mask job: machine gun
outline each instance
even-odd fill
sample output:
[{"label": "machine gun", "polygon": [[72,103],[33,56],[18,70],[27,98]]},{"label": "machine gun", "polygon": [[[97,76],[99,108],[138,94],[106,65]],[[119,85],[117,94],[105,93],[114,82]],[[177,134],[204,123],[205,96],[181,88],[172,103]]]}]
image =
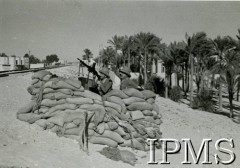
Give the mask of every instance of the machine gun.
[{"label": "machine gun", "polygon": [[100,75],[98,73],[95,68],[96,64],[96,62],[95,64],[94,62],[92,66],[87,65],[85,62],[78,58],[77,58],[83,66],[85,66],[88,70],[88,76],[89,78],[89,73],[91,73],[99,79],[100,79]]}]

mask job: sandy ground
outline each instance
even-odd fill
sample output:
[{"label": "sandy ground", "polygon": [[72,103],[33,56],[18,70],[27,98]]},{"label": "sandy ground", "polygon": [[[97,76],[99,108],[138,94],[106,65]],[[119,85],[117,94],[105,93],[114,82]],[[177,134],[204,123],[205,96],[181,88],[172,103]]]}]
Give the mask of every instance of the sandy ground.
[{"label": "sandy ground", "polygon": [[[83,168],[88,167],[93,168],[116,167],[114,168],[127,167],[133,167],[120,161],[117,162],[107,159],[98,152],[105,146],[89,144],[90,156],[80,150],[77,142],[73,140],[57,136],[53,133],[47,131],[43,131],[40,127],[16,120],[16,112],[20,107],[25,105],[30,100],[30,96],[25,89],[30,85],[32,72],[24,74],[12,75],[8,77],[0,78],[0,168],[13,166],[18,167],[28,167],[32,168],[36,167],[45,168]],[[210,144],[210,160],[214,163],[210,165],[193,164],[191,165],[182,165],[181,163],[184,159],[184,147],[182,142],[182,149],[178,154],[170,155],[168,158],[170,165],[148,165],[149,157],[149,152],[134,151],[139,160],[135,167],[168,167],[172,168],[189,167],[227,167],[236,168],[240,167],[240,125],[231,121],[230,119],[224,116],[196,110],[189,109],[188,105],[176,103],[170,100],[158,97],[157,100],[163,119],[163,124],[160,126],[163,133],[163,138],[172,138],[180,140],[184,138],[190,138],[197,152],[203,138],[210,138],[213,140]],[[231,149],[236,155],[236,159],[234,163],[230,165],[215,165],[214,154],[218,154],[224,160],[229,160],[229,155],[218,152],[214,147],[215,141],[221,138],[233,138],[236,147],[233,149],[227,144],[225,144],[226,148]],[[62,76],[68,77],[77,73],[77,67],[65,67],[51,70],[52,72]],[[161,163],[162,157],[162,150],[156,150],[156,161]],[[174,145],[169,145],[169,149],[174,148]],[[130,147],[126,149],[131,151]],[[199,161],[202,162],[203,158]],[[189,156],[191,162],[191,156]]]}]

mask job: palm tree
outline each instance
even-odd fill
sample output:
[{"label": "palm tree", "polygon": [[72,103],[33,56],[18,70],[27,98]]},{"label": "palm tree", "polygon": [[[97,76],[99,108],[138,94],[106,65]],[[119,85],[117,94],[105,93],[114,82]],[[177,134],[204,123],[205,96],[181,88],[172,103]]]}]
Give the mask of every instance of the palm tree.
[{"label": "palm tree", "polygon": [[148,61],[147,57],[149,53],[149,50],[152,49],[158,48],[158,44],[160,43],[160,39],[153,34],[149,33],[150,32],[146,33],[141,32],[137,34],[136,33],[134,40],[135,45],[139,47],[141,53],[143,53],[144,57],[144,84],[148,83],[147,82],[147,59]]},{"label": "palm tree", "polygon": [[118,60],[115,55],[115,50],[113,48],[109,47],[108,47],[104,49],[103,49],[101,53],[101,56],[100,56],[104,65],[104,66],[108,66],[109,64],[114,63],[116,65],[118,64],[117,60]]},{"label": "palm tree", "polygon": [[199,49],[200,48],[205,45],[207,41],[207,37],[205,32],[199,32],[195,34],[195,32],[191,37],[187,34],[185,35],[186,41],[186,49],[185,49],[188,54],[189,58],[190,66],[190,105],[192,108],[193,96],[193,84],[194,66],[194,59],[193,59],[196,53]]},{"label": "palm tree", "polygon": [[122,47],[123,53],[127,53],[128,62],[128,66],[130,69],[131,61],[131,51],[136,50],[136,46],[135,48],[134,43],[133,36],[129,36],[128,38],[128,36],[124,36],[123,43],[122,42]]},{"label": "palm tree", "polygon": [[[236,35],[236,36],[238,40],[236,47],[236,48],[238,51],[239,53],[240,51],[240,29],[238,29],[238,35]],[[239,101],[239,97],[240,85],[240,78],[238,79],[237,92],[237,101]]]},{"label": "palm tree", "polygon": [[224,57],[228,51],[232,46],[231,38],[226,36],[222,38],[223,37],[218,36],[218,37],[213,40],[212,39],[213,49],[213,54],[214,52],[217,57],[218,62],[219,60],[219,66],[217,66],[213,67],[213,71],[214,71],[220,75],[219,86],[219,110],[222,111],[222,83],[221,79],[222,69],[221,64],[222,66],[222,61],[224,58]]},{"label": "palm tree", "polygon": [[240,76],[239,74],[240,66],[240,56],[239,52],[238,52],[234,50],[228,50],[226,53],[224,58],[221,63],[221,65],[219,61],[219,65],[224,73],[224,76],[223,76],[227,84],[229,97],[230,111],[230,118],[232,118],[234,117],[233,110],[233,98],[235,90],[234,90],[237,85],[238,85],[238,81]]},{"label": "palm tree", "polygon": [[113,39],[108,40],[107,43],[111,45],[110,46],[115,50],[115,56],[117,60],[121,54],[118,53],[122,52],[120,53],[124,52],[122,50],[123,48],[124,36],[119,36],[115,35],[111,38]]},{"label": "palm tree", "polygon": [[93,55],[90,49],[87,48],[82,51],[84,51],[83,60],[88,60],[88,62],[91,60],[89,59],[93,57]]},{"label": "palm tree", "polygon": [[168,87],[171,86],[171,76],[173,72],[173,61],[172,61],[170,53],[169,48],[166,48],[162,53],[161,58],[163,62],[163,66],[165,67],[165,72],[166,76],[165,81],[165,98],[168,98]]}]

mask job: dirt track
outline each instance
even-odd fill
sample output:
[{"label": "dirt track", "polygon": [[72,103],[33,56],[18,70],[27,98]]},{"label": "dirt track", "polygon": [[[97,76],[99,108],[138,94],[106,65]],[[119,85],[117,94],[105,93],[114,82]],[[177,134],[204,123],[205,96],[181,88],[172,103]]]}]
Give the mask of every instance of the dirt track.
[{"label": "dirt track", "polygon": [[[48,131],[44,131],[36,125],[30,125],[27,123],[16,120],[16,111],[22,106],[29,102],[31,96],[27,93],[26,88],[30,85],[32,73],[23,74],[13,75],[8,77],[0,78],[0,162],[0,166],[32,167],[49,168],[64,168],[68,167],[72,168],[87,167],[97,168],[110,167],[133,167],[122,162],[117,162],[107,159],[96,151],[103,149],[103,146],[90,144],[90,157],[81,151],[76,141],[64,138],[60,138],[56,135]],[[180,153],[167,157],[171,163],[170,165],[155,165],[155,167],[172,167],[176,168],[183,167],[232,167],[239,167],[240,163],[240,125],[233,122],[225,116],[210,113],[191,109],[183,104],[179,104],[163,98],[158,97],[157,100],[163,119],[163,123],[161,129],[163,133],[163,138],[174,138],[180,140],[183,138],[189,138],[192,140],[194,147],[198,150],[203,138],[212,138],[213,142],[210,145],[210,160],[214,163],[211,165],[180,165],[184,158],[184,145]],[[228,166],[215,164],[214,154],[220,154],[214,147],[215,141],[220,138],[233,138],[235,145],[234,151],[236,155],[236,159],[234,163]],[[144,153],[139,151],[135,154],[139,157],[139,163],[134,167],[148,167],[147,162],[149,159],[149,152]],[[64,67],[50,71],[62,76],[67,76],[76,72],[76,67]],[[158,150],[156,154],[156,161],[160,162],[162,158],[162,151]],[[229,155],[223,154],[219,156],[225,160],[229,160]],[[225,147],[231,149],[227,143]],[[175,146],[169,146],[170,149]],[[203,160],[201,157],[200,163]]]}]

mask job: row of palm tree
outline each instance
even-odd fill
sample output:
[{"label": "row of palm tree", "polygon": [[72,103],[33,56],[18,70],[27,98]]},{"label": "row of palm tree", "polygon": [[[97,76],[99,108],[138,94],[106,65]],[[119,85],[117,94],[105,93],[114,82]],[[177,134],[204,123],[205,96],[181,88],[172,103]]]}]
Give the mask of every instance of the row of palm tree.
[{"label": "row of palm tree", "polygon": [[149,76],[158,71],[157,67],[154,73],[152,66],[157,65],[158,60],[161,59],[165,68],[166,77],[165,81],[171,85],[172,74],[175,74],[175,81],[177,81],[177,85],[178,87],[181,79],[182,83],[181,87],[186,96],[189,91],[190,99],[190,104],[192,107],[194,91],[194,82],[197,88],[196,92],[199,92],[206,87],[213,88],[215,76],[219,76],[219,95],[219,110],[222,111],[222,94],[223,84],[226,84],[229,96],[230,112],[230,117],[233,117],[233,103],[232,103],[234,94],[237,87],[237,101],[239,96],[240,84],[239,72],[240,68],[240,28],[236,39],[227,35],[223,37],[219,36],[214,39],[208,37],[205,32],[198,32],[191,35],[185,34],[185,40],[178,42],[174,41],[168,45],[162,42],[162,39],[151,33],[141,32],[132,36],[120,36],[116,35],[107,41],[109,45],[108,47],[100,51],[100,55],[96,60],[102,60],[104,65],[113,64],[118,68],[123,65],[137,67],[137,68],[144,80],[144,84],[146,84]]}]

